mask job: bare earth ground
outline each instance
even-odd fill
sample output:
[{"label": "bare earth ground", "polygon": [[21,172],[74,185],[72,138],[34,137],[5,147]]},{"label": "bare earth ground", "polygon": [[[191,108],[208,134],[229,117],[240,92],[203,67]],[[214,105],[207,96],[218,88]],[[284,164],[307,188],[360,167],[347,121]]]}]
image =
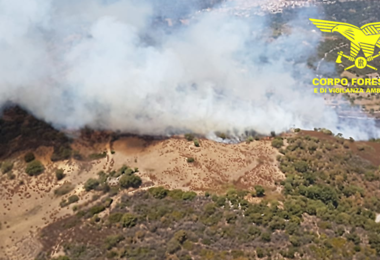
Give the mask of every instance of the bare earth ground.
[{"label": "bare earth ground", "polygon": [[[83,191],[83,185],[86,180],[92,177],[97,178],[96,173],[102,170],[108,172],[119,169],[123,164],[132,167],[139,167],[139,174],[143,180],[143,187],[158,186],[164,186],[171,189],[178,188],[185,190],[203,191],[207,190],[216,191],[231,185],[248,190],[258,183],[267,187],[275,187],[275,181],[284,178],[277,166],[276,156],[278,152],[272,147],[269,140],[254,141],[250,143],[228,144],[219,143],[204,139],[200,140],[200,147],[195,147],[193,143],[181,138],[174,138],[157,141],[148,141],[135,137],[128,137],[118,140],[111,145],[107,143],[97,145],[99,150],[107,150],[107,158],[89,162],[81,162],[73,160],[54,163],[49,160],[53,148],[41,147],[35,152],[37,159],[44,163],[46,169],[44,173],[36,177],[29,177],[25,172],[26,164],[23,160],[23,153],[14,158],[15,165],[13,171],[16,178],[10,181],[6,175],[0,175],[0,221],[1,225],[0,234],[0,259],[33,259],[40,250],[40,245],[36,236],[41,228],[72,213],[72,206],[61,208],[59,204],[63,198],[76,194],[80,197],[79,204],[91,200],[91,194]],[[76,189],[61,197],[54,196],[54,190],[66,182],[74,184]],[[66,177],[60,181],[56,180],[55,171],[58,167],[65,170]],[[186,162],[188,157],[193,157],[196,162],[190,163]],[[79,150],[84,144],[74,144]],[[116,152],[111,155],[111,149]],[[21,179],[25,184],[20,184]]]}]

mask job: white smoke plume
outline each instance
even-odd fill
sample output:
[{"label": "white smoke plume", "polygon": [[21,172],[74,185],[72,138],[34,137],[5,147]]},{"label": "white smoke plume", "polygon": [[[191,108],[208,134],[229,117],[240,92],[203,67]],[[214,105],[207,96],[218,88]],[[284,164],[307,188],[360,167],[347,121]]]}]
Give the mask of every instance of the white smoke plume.
[{"label": "white smoke plume", "polygon": [[251,129],[266,135],[271,131],[282,132],[294,126],[304,128],[325,127],[359,139],[368,138],[368,131],[363,127],[341,126],[335,112],[324,105],[324,101],[320,94],[314,94],[310,81],[314,76],[306,65],[307,56],[316,51],[321,36],[302,25],[292,29],[290,34],[274,39],[265,18],[255,18],[245,19],[217,12],[204,12],[189,20],[187,24],[168,26],[163,22],[165,17],[178,21],[180,12],[185,16],[192,10],[166,9],[168,1],[157,2],[124,0],[114,1],[86,0],[77,1],[39,0],[0,0],[0,106],[10,101],[19,104],[40,118],[59,128],[77,129],[86,126],[99,129],[119,130],[132,133],[158,135],[190,131],[201,134],[219,131],[241,134]]}]

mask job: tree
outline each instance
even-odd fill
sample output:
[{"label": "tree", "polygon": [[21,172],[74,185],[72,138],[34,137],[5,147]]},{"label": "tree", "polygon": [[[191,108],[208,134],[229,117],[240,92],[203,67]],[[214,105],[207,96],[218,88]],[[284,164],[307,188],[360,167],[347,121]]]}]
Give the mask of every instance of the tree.
[{"label": "tree", "polygon": [[130,175],[125,174],[120,178],[119,182],[120,186],[124,188],[131,188],[129,187],[138,188],[142,183],[142,181],[140,177],[134,174]]},{"label": "tree", "polygon": [[25,171],[30,176],[35,176],[41,174],[45,169],[43,165],[40,161],[36,160],[33,161],[29,163],[28,164]]}]

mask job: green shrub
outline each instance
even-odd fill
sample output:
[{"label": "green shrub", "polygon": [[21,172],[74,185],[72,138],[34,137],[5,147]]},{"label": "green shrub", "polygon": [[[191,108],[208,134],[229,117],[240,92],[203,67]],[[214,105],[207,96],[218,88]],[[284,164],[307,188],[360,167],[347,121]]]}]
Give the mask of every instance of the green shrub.
[{"label": "green shrub", "polygon": [[25,154],[24,158],[25,162],[29,163],[30,162],[34,160],[35,158],[34,154],[31,152],[27,152],[29,153]]},{"label": "green shrub", "polygon": [[272,140],[272,146],[276,148],[281,148],[284,144],[282,138],[276,138]]},{"label": "green shrub", "polygon": [[77,160],[83,160],[84,159],[82,155],[81,155],[79,151],[74,151],[73,154],[73,158]]},{"label": "green shrub", "polygon": [[11,171],[13,168],[13,163],[8,161],[6,161],[1,164],[1,169],[3,173],[4,174]]},{"label": "green shrub", "polygon": [[70,183],[64,183],[64,184],[55,190],[54,193],[55,195],[60,196],[64,195],[68,193],[74,189],[76,187]]},{"label": "green shrub", "polygon": [[105,246],[107,250],[109,250],[116,246],[118,243],[125,239],[126,238],[122,235],[121,234],[117,235],[111,235],[106,237],[105,242]]},{"label": "green shrub", "polygon": [[332,131],[331,131],[327,129],[323,128],[322,130],[321,128],[321,132],[328,135],[332,135],[333,134]]},{"label": "green shrub", "polygon": [[189,141],[193,141],[194,137],[194,135],[189,133],[184,135],[186,140]]},{"label": "green shrub", "polygon": [[77,195],[73,195],[69,197],[68,200],[69,204],[75,203],[75,202],[79,201],[79,197]]},{"label": "green shrub", "polygon": [[265,232],[261,234],[261,240],[265,242],[270,242],[271,240],[271,234],[269,232]]},{"label": "green shrub", "polygon": [[265,196],[265,190],[262,186],[258,185],[254,187],[255,189],[256,195],[257,197],[261,197]]},{"label": "green shrub", "polygon": [[169,254],[173,254],[182,248],[181,247],[181,246],[179,242],[174,239],[172,239],[167,243],[166,247],[167,251]]},{"label": "green shrub", "polygon": [[182,230],[177,231],[174,235],[173,238],[174,239],[180,243],[181,244],[182,244],[186,241],[187,237],[187,235],[186,231]]},{"label": "green shrub", "polygon": [[307,162],[303,161],[298,161],[294,163],[294,167],[296,171],[303,173],[307,171],[308,167],[308,166]]},{"label": "green shrub", "polygon": [[92,209],[91,207],[89,211],[91,215],[92,216],[101,212],[105,210],[107,208],[103,205],[96,205],[92,207]]},{"label": "green shrub", "polygon": [[134,215],[130,213],[126,213],[122,216],[121,220],[121,224],[122,222],[123,227],[132,227],[136,225],[137,221],[137,217]]},{"label": "green shrub", "polygon": [[198,139],[194,139],[194,144],[197,148],[198,146],[199,148],[200,144]]},{"label": "green shrub", "polygon": [[119,256],[119,253],[116,251],[107,251],[106,256],[107,259],[113,259]]},{"label": "green shrub", "polygon": [[99,185],[99,181],[96,179],[91,178],[89,179],[88,179],[84,185],[85,190],[88,191],[92,190],[98,187]]},{"label": "green shrub", "polygon": [[181,200],[184,193],[185,192],[179,189],[176,189],[168,191],[168,196],[176,200]]},{"label": "green shrub", "polygon": [[98,180],[100,184],[102,184],[106,183],[108,177],[106,173],[103,171],[101,171],[97,173],[98,177]]},{"label": "green shrub", "polygon": [[190,163],[194,162],[196,160],[192,157],[188,157],[190,158],[187,158],[187,162]]},{"label": "green shrub", "polygon": [[88,158],[90,159],[88,160],[96,160],[104,158],[107,156],[107,153],[105,152],[101,153],[96,153],[90,154]]},{"label": "green shrub", "polygon": [[41,162],[36,160],[33,161],[27,164],[26,170],[25,170],[28,175],[31,176],[35,176],[41,174],[45,169]]},{"label": "green shrub", "polygon": [[166,188],[160,187],[153,187],[148,190],[149,192],[153,197],[158,199],[162,199],[166,197],[168,193],[168,190],[164,189]]},{"label": "green shrub", "polygon": [[138,188],[142,183],[142,181],[140,177],[134,174],[130,175],[125,174],[120,178],[119,182],[120,186],[124,188],[131,188],[129,187]]},{"label": "green shrub", "polygon": [[70,260],[72,259],[67,256],[59,256],[55,258],[50,259],[53,260]]},{"label": "green shrub", "polygon": [[67,202],[66,200],[61,201],[60,205],[61,207],[65,207],[69,205],[78,201],[79,201],[79,197],[77,195],[73,195],[69,197]]},{"label": "green shrub", "polygon": [[225,133],[218,132],[217,131],[216,136],[224,140],[225,138],[226,140],[227,136]]},{"label": "green shrub", "polygon": [[110,223],[116,223],[120,222],[123,216],[123,213],[115,212],[117,213],[113,213],[109,215],[108,219]]},{"label": "green shrub", "polygon": [[65,177],[64,170],[62,169],[57,169],[55,173],[57,180],[61,180]]},{"label": "green shrub", "polygon": [[129,168],[125,170],[124,174],[128,175],[129,176],[133,174],[134,172],[135,171],[131,168]]},{"label": "green shrub", "polygon": [[113,199],[108,197],[108,198],[102,200],[102,202],[103,202],[105,207],[108,208],[110,207],[113,201]]},{"label": "green shrub", "polygon": [[72,150],[70,146],[62,146],[58,148],[56,147],[55,146],[54,151],[51,157],[51,161],[56,162],[54,161],[66,160],[70,158],[72,154]]},{"label": "green shrub", "polygon": [[250,226],[247,231],[249,235],[253,237],[254,238],[259,237],[261,234],[261,229],[256,226]]},{"label": "green shrub", "polygon": [[14,178],[17,176],[14,176],[16,175],[11,172],[8,172],[7,175],[10,180],[16,179]]},{"label": "green shrub", "polygon": [[258,258],[263,258],[265,255],[265,253],[263,249],[259,247],[259,248],[256,249],[256,253]]},{"label": "green shrub", "polygon": [[182,199],[185,200],[193,200],[197,195],[196,193],[191,191],[187,191],[186,193],[185,191],[182,195]]},{"label": "green shrub", "polygon": [[250,142],[254,141],[254,138],[251,136],[250,136],[246,138],[246,143],[250,143]]}]

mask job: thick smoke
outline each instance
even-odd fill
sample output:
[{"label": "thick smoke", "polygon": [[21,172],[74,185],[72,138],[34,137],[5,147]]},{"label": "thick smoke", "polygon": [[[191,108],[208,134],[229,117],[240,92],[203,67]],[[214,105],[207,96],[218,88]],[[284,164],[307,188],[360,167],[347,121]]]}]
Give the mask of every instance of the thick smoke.
[{"label": "thick smoke", "polygon": [[[306,65],[307,56],[316,51],[321,36],[307,28],[305,18],[299,26],[296,19],[293,23],[290,33],[275,39],[265,18],[239,18],[229,14],[215,11],[203,12],[186,20],[195,10],[194,5],[179,5],[175,8],[166,3],[126,0],[113,1],[75,0],[58,1],[48,0],[0,0],[0,106],[10,101],[19,104],[40,118],[60,128],[76,129],[85,126],[101,129],[109,129],[142,134],[166,134],[189,131],[205,134],[215,131],[222,131],[240,134],[250,129],[266,134],[271,131],[282,132],[294,126],[305,128],[324,127],[358,138],[367,138],[367,132],[359,128],[340,126],[336,113],[324,105],[324,99],[318,94],[314,94],[310,82],[314,76]],[[181,24],[179,14],[184,17]]]}]

